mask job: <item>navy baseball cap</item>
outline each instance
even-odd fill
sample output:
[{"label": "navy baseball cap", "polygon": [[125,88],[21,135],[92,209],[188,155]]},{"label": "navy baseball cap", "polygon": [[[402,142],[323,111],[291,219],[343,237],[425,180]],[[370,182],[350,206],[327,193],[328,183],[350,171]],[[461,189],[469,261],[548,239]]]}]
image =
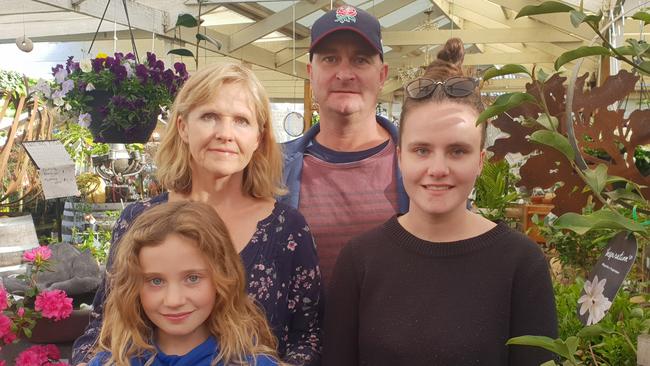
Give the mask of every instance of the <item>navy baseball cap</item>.
[{"label": "navy baseball cap", "polygon": [[332,33],[343,30],[347,30],[352,31],[358,34],[370,44],[379,54],[383,62],[383,51],[381,37],[381,28],[378,20],[372,15],[362,9],[347,5],[329,11],[315,21],[311,28],[310,61],[313,55],[313,51],[319,42]]}]

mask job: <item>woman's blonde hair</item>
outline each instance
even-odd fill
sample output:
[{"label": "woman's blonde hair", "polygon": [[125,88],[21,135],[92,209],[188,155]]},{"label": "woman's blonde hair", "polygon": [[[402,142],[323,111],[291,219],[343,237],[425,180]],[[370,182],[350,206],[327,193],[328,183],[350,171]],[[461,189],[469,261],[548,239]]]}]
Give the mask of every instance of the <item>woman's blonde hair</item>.
[{"label": "woman's blonde hair", "polygon": [[259,128],[260,143],[243,173],[243,191],[255,198],[269,198],[286,193],[282,183],[282,154],[279,147],[275,142],[271,121],[270,105],[268,97],[263,87],[253,72],[244,66],[234,63],[210,65],[193,74],[185,83],[176,96],[171,112],[171,117],[156,156],[157,172],[158,179],[165,188],[180,193],[190,193],[192,186],[192,180],[190,162],[191,157],[188,145],[181,139],[178,128],[179,117],[186,120],[192,110],[215,99],[223,84],[238,84],[248,92]]},{"label": "woman's blonde hair", "polygon": [[160,245],[168,235],[175,233],[194,241],[206,260],[216,292],[215,305],[206,321],[210,333],[215,336],[219,344],[219,353],[212,364],[222,362],[227,365],[249,365],[248,355],[266,355],[277,359],[277,341],[274,337],[263,314],[246,293],[246,278],[241,260],[232,243],[227,228],[214,209],[204,203],[184,201],[164,203],[149,209],[136,218],[132,226],[120,241],[117,249],[115,261],[109,273],[110,290],[104,309],[104,316],[97,351],[107,351],[112,354],[106,365],[129,366],[131,357],[143,355],[144,351],[156,352],[152,343],[155,326],[147,317],[142,307],[139,294],[143,281],[139,259],[139,252],[144,247]]}]

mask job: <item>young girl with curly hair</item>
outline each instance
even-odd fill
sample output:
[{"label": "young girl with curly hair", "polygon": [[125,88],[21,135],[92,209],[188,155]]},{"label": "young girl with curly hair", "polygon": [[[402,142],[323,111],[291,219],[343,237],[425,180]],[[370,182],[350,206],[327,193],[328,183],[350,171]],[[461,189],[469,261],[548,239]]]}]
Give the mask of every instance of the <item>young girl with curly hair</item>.
[{"label": "young girl with curly hair", "polygon": [[162,204],[147,210],[135,220],[131,228],[121,240],[114,263],[109,274],[112,287],[107,299],[97,353],[91,362],[91,366],[108,365],[124,366],[165,365],[183,366],[250,365],[264,366],[277,365],[276,342],[262,312],[246,294],[246,279],[240,258],[233,245],[225,225],[213,208],[203,203],[183,201]]}]

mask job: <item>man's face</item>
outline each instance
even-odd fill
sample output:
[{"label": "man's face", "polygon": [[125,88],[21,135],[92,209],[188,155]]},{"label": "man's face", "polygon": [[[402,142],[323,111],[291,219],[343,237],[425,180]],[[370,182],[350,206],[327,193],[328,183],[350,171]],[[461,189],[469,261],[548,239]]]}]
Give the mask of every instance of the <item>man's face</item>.
[{"label": "man's face", "polygon": [[377,51],[360,36],[353,31],[338,31],[322,40],[313,51],[313,57],[308,67],[312,90],[322,112],[328,111],[345,116],[357,114],[363,115],[367,114],[374,115],[378,96],[382,88],[388,72],[387,65],[383,64]]}]

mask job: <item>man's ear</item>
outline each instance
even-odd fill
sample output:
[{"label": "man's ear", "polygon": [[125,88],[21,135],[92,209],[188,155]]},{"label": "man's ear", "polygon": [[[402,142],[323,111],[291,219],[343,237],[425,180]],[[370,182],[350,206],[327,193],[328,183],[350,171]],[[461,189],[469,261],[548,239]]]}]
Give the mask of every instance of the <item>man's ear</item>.
[{"label": "man's ear", "polygon": [[396,148],[397,160],[398,164],[398,168],[401,172],[401,149],[398,145]]},{"label": "man's ear", "polygon": [[388,75],[388,65],[384,63],[383,62],[381,66],[380,83],[382,89],[383,87]]},{"label": "man's ear", "polygon": [[179,116],[176,121],[177,130],[180,137],[183,142],[187,143],[188,141],[187,124],[181,116]]}]

